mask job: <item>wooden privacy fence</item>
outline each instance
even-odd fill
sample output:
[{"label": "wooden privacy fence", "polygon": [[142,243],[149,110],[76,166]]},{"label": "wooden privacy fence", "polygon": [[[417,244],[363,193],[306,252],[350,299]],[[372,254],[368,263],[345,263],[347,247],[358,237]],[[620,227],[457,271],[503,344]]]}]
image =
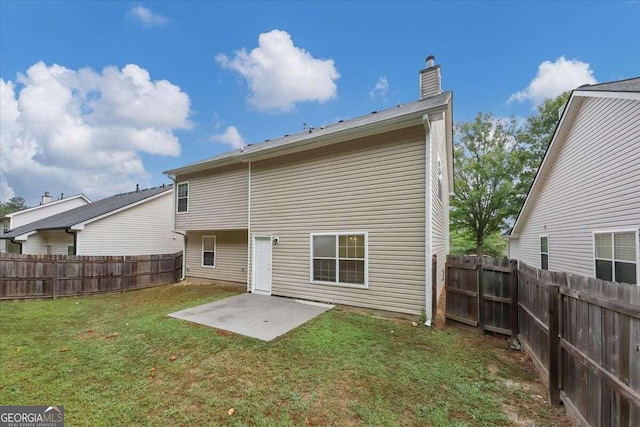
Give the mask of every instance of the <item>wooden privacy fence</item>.
[{"label": "wooden privacy fence", "polygon": [[60,297],[132,290],[179,281],[182,274],[182,252],[171,254],[162,254],[131,256],[78,256],[56,255],[24,255],[0,253],[0,300],[9,300]]},{"label": "wooden privacy fence", "polygon": [[[536,269],[520,262],[484,258],[449,256],[447,260],[446,291],[446,318],[517,337],[523,348],[530,356],[548,386],[549,398],[552,404],[564,403],[568,412],[582,426],[640,426],[640,286],[609,282],[570,274]],[[507,264],[511,269],[510,273],[506,272]]]},{"label": "wooden privacy fence", "polygon": [[517,318],[517,282],[515,262],[504,259],[496,259],[485,257],[448,255],[446,265],[446,307],[445,314],[446,318],[454,320],[474,326],[484,330],[515,336],[516,332],[516,326],[514,322]]},{"label": "wooden privacy fence", "polygon": [[564,273],[539,270],[520,262],[519,271],[519,331],[518,338],[549,385],[549,396],[552,404],[564,403],[568,411],[581,425],[598,426],[640,426],[640,286],[616,283]]}]

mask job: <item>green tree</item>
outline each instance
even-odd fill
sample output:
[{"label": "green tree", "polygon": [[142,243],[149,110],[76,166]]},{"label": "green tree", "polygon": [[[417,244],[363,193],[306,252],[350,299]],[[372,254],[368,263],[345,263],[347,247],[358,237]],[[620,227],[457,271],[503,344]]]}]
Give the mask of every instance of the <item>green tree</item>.
[{"label": "green tree", "polygon": [[21,210],[25,209],[28,207],[25,202],[25,199],[21,197],[13,197],[6,202],[0,202],[0,216],[1,216]]},{"label": "green tree", "polygon": [[455,186],[455,195],[451,201],[451,223],[454,235],[467,236],[472,243],[478,256],[484,255],[487,238],[492,235],[500,235],[501,231],[508,227],[508,221],[516,215],[520,205],[518,198],[514,197],[516,183],[519,179],[521,163],[517,145],[517,125],[514,119],[508,120],[496,120],[493,115],[480,113],[473,122],[456,123],[456,139],[454,149],[454,156],[456,163],[454,174]]},{"label": "green tree", "polygon": [[552,137],[559,120],[559,112],[565,105],[569,97],[570,92],[565,92],[554,98],[547,98],[537,109],[536,114],[527,117],[525,124],[518,132],[518,149],[521,166],[521,171],[519,179],[516,183],[516,196],[522,205],[526,197]]}]

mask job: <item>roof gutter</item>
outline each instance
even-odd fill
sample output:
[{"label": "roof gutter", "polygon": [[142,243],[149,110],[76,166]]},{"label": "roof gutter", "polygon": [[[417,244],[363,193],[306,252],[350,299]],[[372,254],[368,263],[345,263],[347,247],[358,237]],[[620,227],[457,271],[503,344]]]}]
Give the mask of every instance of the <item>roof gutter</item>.
[{"label": "roof gutter", "polygon": [[419,125],[423,116],[435,113],[439,113],[447,110],[451,96],[450,94],[445,103],[440,105],[415,112],[390,118],[376,122],[362,125],[333,132],[312,134],[313,136],[265,149],[252,149],[259,146],[253,146],[248,150],[217,160],[206,161],[170,170],[164,171],[165,176],[195,173],[206,170],[234,164],[239,164],[271,158],[334,144],[379,133],[382,128],[385,132],[404,128],[413,124]]}]

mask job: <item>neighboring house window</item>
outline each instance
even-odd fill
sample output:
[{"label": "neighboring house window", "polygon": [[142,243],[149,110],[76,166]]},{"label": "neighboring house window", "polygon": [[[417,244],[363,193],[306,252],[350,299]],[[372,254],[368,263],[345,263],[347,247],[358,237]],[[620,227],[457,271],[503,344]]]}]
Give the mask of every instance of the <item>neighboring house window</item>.
[{"label": "neighboring house window", "polygon": [[597,278],[613,282],[622,282],[632,284],[637,284],[638,252],[638,234],[634,231],[626,231],[624,232],[616,232],[594,233],[594,246],[595,270]]},{"label": "neighboring house window", "polygon": [[52,253],[52,245],[46,245],[46,253],[47,255],[51,255]]},{"label": "neighboring house window", "polygon": [[67,255],[75,255],[75,246],[73,245],[68,245],[67,250],[68,248]]},{"label": "neighboring house window", "polygon": [[443,193],[442,184],[443,177],[442,174],[442,166],[440,158],[440,156],[438,153],[437,164],[437,182],[438,188],[437,188],[439,200],[442,201],[442,191]]},{"label": "neighboring house window", "polygon": [[311,279],[314,282],[333,284],[356,285],[366,287],[368,283],[367,272],[367,250],[368,238],[367,233],[325,233],[311,235],[312,256]]},{"label": "neighboring house window", "polygon": [[190,184],[187,182],[177,184],[177,212],[180,213],[188,212],[189,185]]},{"label": "neighboring house window", "polygon": [[540,264],[542,270],[548,270],[549,268],[548,264],[549,260],[549,240],[548,236],[540,236]]},{"label": "neighboring house window", "polygon": [[215,267],[216,238],[216,236],[202,236],[202,265],[209,267]]}]

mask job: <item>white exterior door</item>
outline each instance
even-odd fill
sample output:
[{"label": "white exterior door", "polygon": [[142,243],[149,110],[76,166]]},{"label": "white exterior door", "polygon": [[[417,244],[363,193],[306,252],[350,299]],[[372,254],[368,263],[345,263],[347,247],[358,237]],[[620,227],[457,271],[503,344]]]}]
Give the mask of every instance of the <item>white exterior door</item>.
[{"label": "white exterior door", "polygon": [[272,279],[271,274],[272,252],[272,246],[271,237],[254,237],[253,254],[253,281],[252,292],[258,294],[271,295],[271,285]]}]

